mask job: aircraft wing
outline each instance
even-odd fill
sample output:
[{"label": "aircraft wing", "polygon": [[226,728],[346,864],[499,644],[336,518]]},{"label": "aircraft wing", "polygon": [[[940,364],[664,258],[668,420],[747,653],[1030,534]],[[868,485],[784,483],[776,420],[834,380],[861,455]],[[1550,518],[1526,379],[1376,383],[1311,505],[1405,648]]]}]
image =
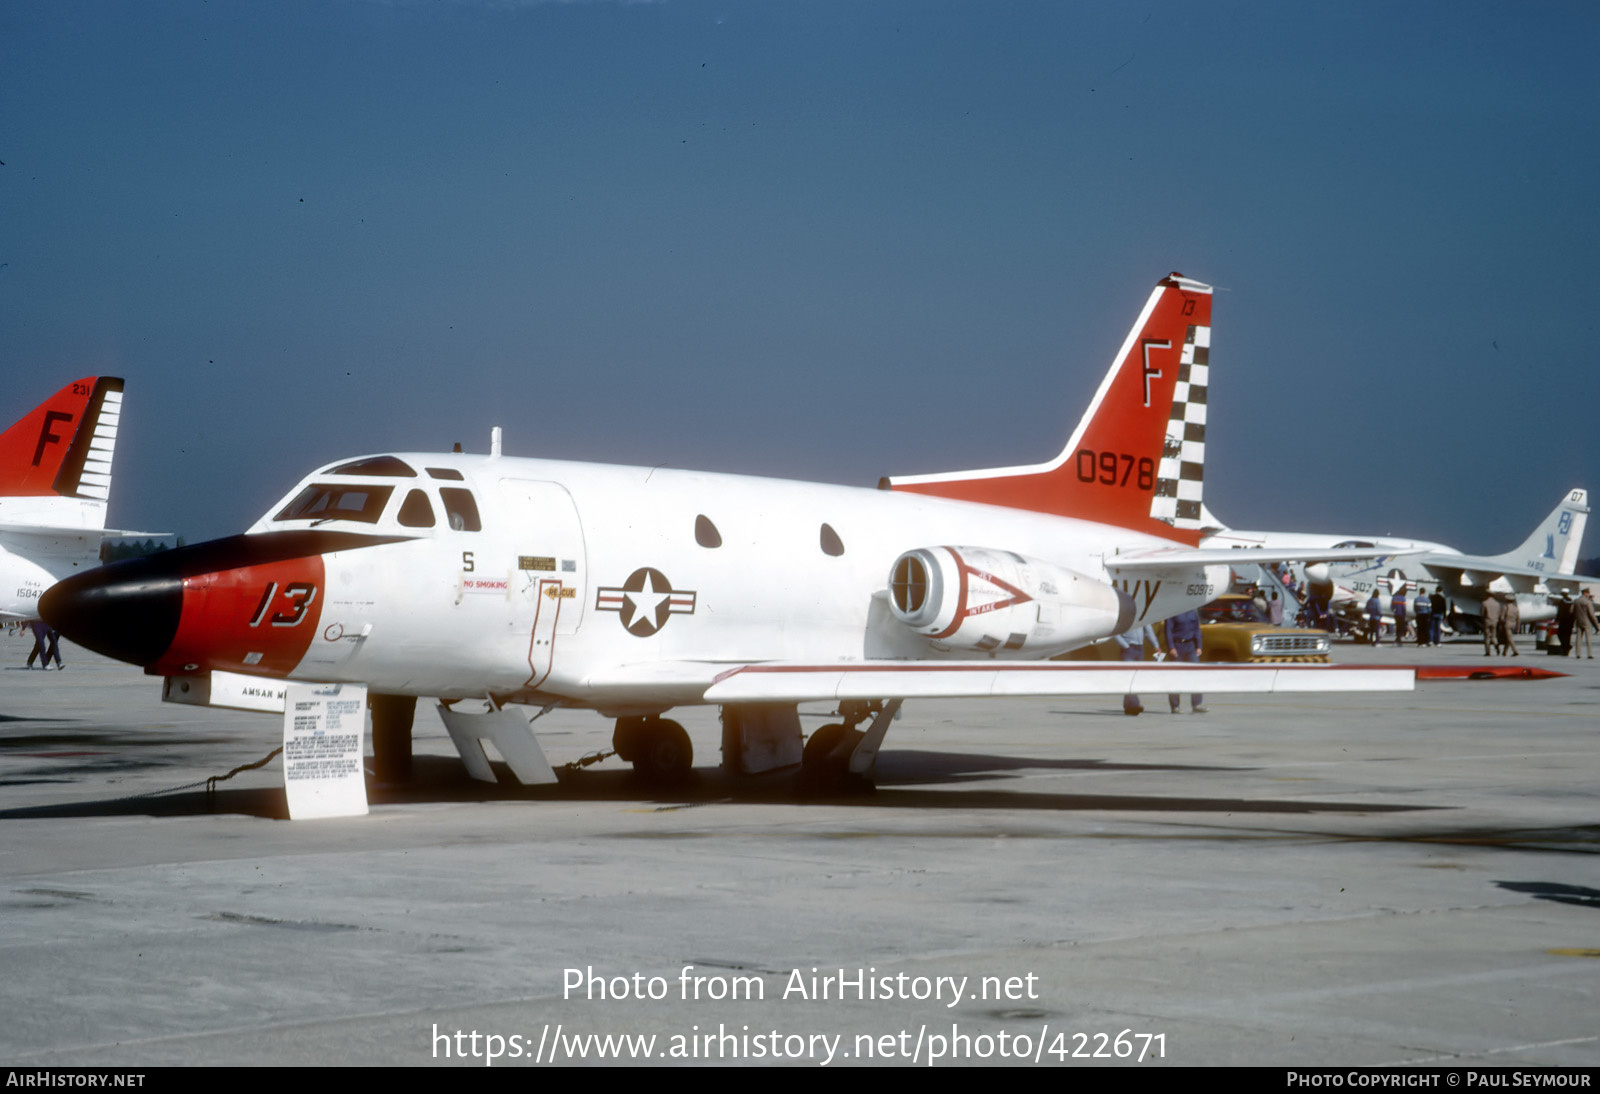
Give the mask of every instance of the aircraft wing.
[{"label": "aircraft wing", "polygon": [[1503,558],[1428,553],[1419,560],[1436,578],[1451,588],[1466,585],[1486,588],[1499,578],[1504,578],[1516,593],[1535,593],[1539,584],[1556,593],[1577,593],[1582,584],[1597,584],[1597,578],[1568,573],[1546,573],[1534,570],[1509,568]]},{"label": "aircraft wing", "polygon": [[791,702],[841,699],[1035,697],[1079,695],[1119,695],[1141,692],[1261,693],[1413,690],[1415,673],[1412,669],[1327,665],[1199,665],[1180,663],[1001,662],[987,661],[936,661],[856,662],[829,664],[767,663],[725,668],[703,695],[710,703]]}]

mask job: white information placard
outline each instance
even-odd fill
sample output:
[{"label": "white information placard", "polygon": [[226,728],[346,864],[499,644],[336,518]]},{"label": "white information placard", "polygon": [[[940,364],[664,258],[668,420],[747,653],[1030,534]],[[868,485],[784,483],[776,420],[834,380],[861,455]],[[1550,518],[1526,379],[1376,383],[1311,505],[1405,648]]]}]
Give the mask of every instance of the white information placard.
[{"label": "white information placard", "polygon": [[353,684],[313,684],[288,682],[285,689],[283,753],[286,796],[291,820],[363,815],[368,812],[363,764],[367,706],[367,687]]}]

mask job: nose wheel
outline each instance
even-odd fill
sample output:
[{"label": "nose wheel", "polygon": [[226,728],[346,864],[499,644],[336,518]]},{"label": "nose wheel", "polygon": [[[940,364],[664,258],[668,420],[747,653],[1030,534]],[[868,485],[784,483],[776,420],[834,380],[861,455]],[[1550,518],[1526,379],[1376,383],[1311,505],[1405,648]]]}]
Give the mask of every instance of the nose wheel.
[{"label": "nose wheel", "polygon": [[692,772],[693,748],[688,734],[679,723],[655,716],[617,718],[613,739],[613,747],[620,758],[633,764],[635,772],[644,780],[655,785],[674,785],[684,782]]},{"label": "nose wheel", "polygon": [[412,732],[416,703],[415,696],[372,694],[369,699],[373,731],[374,775],[380,784],[402,784],[410,781],[412,771]]}]

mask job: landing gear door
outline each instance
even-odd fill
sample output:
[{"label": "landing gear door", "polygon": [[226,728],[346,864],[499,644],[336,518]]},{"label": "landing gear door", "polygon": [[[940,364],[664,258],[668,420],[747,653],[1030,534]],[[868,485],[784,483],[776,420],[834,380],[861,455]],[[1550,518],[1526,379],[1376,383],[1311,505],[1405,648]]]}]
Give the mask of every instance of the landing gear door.
[{"label": "landing gear door", "polygon": [[554,482],[502,478],[501,487],[511,518],[511,534],[516,553],[513,597],[521,601],[524,612],[542,637],[551,639],[575,633],[581,624],[586,604],[587,570],[582,528],[574,502],[564,487]]}]

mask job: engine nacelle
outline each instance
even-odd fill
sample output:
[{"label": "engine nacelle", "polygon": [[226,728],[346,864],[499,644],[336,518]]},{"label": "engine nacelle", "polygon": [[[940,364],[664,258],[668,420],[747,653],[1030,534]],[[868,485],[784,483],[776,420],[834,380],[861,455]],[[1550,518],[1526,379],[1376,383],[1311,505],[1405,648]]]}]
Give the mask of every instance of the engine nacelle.
[{"label": "engine nacelle", "polygon": [[1106,582],[1058,565],[1007,551],[965,546],[939,546],[906,551],[892,564],[889,582],[889,608],[898,621],[928,639],[936,649],[1042,657],[1125,631],[1132,625],[1136,610],[1132,598]]}]

